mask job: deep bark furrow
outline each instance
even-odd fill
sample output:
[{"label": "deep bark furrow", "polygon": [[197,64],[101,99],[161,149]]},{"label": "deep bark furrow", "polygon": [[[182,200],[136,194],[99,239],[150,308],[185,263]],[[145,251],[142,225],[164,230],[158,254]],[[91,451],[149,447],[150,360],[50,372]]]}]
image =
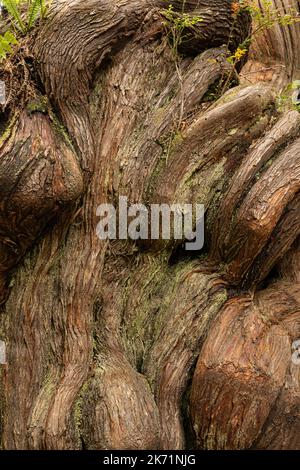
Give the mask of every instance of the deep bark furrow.
[{"label": "deep bark furrow", "polygon": [[212,249],[214,256],[222,258],[228,246],[228,236],[234,214],[246,193],[256,175],[260,172],[270,159],[273,159],[280,149],[290,141],[299,131],[300,119],[298,111],[289,111],[276,123],[250,151],[247,158],[235,174],[228,190],[224,197],[219,209],[219,215],[215,224],[213,234]]}]

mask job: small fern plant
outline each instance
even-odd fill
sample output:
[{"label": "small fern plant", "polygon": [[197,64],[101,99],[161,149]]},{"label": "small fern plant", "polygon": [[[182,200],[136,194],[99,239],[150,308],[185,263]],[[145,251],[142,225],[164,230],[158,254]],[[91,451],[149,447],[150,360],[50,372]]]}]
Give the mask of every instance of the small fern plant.
[{"label": "small fern plant", "polygon": [[192,28],[202,22],[204,20],[199,16],[190,16],[189,14],[182,12],[181,14],[175,12],[173,6],[170,4],[167,9],[162,10],[161,13],[166,19],[163,23],[167,31],[167,36],[169,40],[170,45],[174,55],[177,56],[178,54],[179,47],[183,42],[189,38],[188,34],[183,33],[189,28]]},{"label": "small fern plant", "polygon": [[4,35],[0,35],[0,61],[5,59],[8,54],[12,53],[12,46],[18,44],[17,36],[25,36],[34,26],[38,19],[44,20],[47,16],[50,0],[0,0],[1,13],[6,10],[7,17],[6,20],[8,24],[8,29]]}]

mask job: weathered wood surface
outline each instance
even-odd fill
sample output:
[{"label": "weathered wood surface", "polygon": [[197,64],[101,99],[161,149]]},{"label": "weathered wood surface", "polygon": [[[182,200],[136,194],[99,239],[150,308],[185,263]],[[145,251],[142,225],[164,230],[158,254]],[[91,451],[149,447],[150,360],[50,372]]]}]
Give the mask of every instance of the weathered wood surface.
[{"label": "weathered wood surface", "polygon": [[[1,419],[2,447],[8,449],[120,449],[245,448],[299,448],[299,369],[291,363],[291,344],[300,337],[299,259],[300,119],[296,110],[277,111],[277,94],[297,75],[299,24],[267,32],[268,54],[262,42],[255,42],[241,84],[235,84],[221,97],[217,85],[231,73],[227,58],[232,48],[249,34],[249,17],[246,13],[233,25],[231,0],[185,1],[185,12],[202,15],[205,20],[181,50],[182,54],[176,65],[166,37],[161,9],[171,3],[151,0],[62,0],[54,2],[48,19],[37,35],[32,52],[48,101],[46,109],[9,110],[10,127],[0,141],[0,192],[3,197],[0,208],[1,338],[6,340],[8,364],[1,368]],[[180,253],[175,243],[155,243],[139,247],[130,242],[105,243],[96,237],[96,207],[102,202],[115,202],[121,194],[133,202],[198,202],[206,205],[206,247],[196,260]],[[183,2],[173,1],[174,7],[180,15]],[[214,88],[216,95],[211,102],[206,99]],[[272,74],[257,71],[272,66]],[[234,29],[233,42],[228,37]]]}]

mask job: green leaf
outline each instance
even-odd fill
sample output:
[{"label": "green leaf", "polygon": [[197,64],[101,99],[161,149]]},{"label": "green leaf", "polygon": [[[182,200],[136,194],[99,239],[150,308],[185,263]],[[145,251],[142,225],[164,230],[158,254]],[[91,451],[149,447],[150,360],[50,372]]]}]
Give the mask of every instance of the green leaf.
[{"label": "green leaf", "polygon": [[9,31],[6,31],[3,37],[11,44],[18,44],[18,41],[15,36],[12,32],[8,30]]}]

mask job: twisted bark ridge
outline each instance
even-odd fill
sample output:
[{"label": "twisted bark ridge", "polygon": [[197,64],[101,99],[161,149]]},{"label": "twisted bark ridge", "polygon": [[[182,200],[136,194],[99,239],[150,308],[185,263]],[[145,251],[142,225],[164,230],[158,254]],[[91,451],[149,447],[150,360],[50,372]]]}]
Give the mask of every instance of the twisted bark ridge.
[{"label": "twisted bark ridge", "polygon": [[[226,58],[249,36],[252,20],[245,9],[236,14],[231,0],[84,0],[54,0],[47,20],[39,27],[31,51],[35,67],[31,79],[34,96],[22,110],[15,106],[2,114],[0,149],[0,281],[2,306],[0,332],[7,348],[7,364],[1,366],[1,433],[3,449],[275,449],[296,449],[300,447],[300,367],[292,362],[292,343],[300,337],[300,265],[299,244],[300,222],[300,116],[287,96],[284,107],[278,107],[278,97],[299,72],[299,23],[266,31],[264,38],[254,41],[248,62],[242,70],[240,83]],[[96,237],[96,208],[101,202],[116,202],[121,195],[136,203],[203,203],[206,209],[206,242],[204,250],[191,258],[175,243],[154,242],[144,246],[128,241],[105,242]],[[202,17],[201,24],[191,27],[176,59],[169,43],[162,10],[171,3],[176,13]],[[291,4],[298,11],[298,2],[273,0],[274,7]]]}]

